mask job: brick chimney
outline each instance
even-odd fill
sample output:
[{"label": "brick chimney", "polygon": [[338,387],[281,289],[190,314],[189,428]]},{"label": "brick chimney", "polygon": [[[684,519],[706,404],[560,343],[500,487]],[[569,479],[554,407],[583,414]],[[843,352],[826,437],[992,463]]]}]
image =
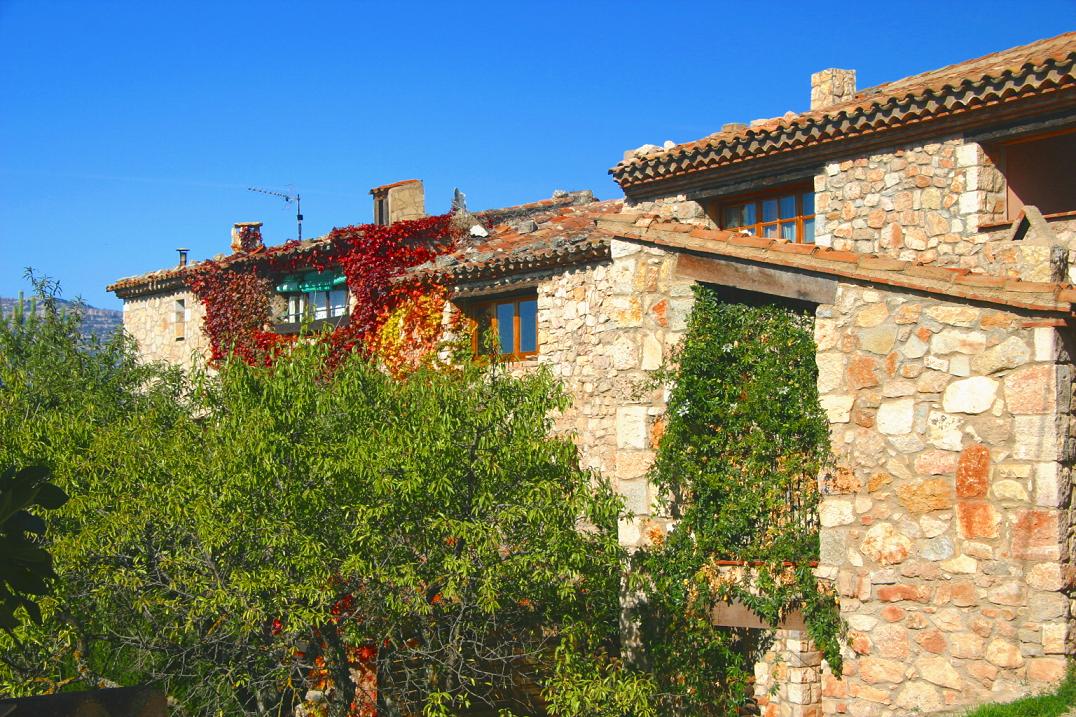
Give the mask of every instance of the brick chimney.
[{"label": "brick chimney", "polygon": [[376,187],[370,190],[374,203],[374,224],[387,226],[397,221],[404,220],[417,219],[426,216],[424,204],[424,188],[421,180],[413,179]]},{"label": "brick chimney", "polygon": [[856,92],[856,70],[830,68],[811,75],[811,97],[810,110],[820,110],[853,99]]},{"label": "brick chimney", "polygon": [[264,245],[261,233],[262,222],[240,222],[234,224],[231,233],[231,248],[233,252],[240,253],[250,253],[265,247]]}]

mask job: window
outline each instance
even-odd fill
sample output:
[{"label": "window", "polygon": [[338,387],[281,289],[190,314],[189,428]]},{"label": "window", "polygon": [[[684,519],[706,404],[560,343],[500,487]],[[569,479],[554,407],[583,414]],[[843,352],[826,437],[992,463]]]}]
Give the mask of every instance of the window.
[{"label": "window", "polygon": [[536,354],[538,350],[537,337],[537,298],[532,295],[497,300],[477,305],[474,310],[475,328],[473,336],[473,347],[476,354],[489,354],[494,353],[504,356],[521,357]]},{"label": "window", "polygon": [[185,329],[188,318],[187,310],[185,304],[185,300],[181,299],[175,301],[173,313],[174,333],[174,337],[176,341],[181,341],[185,340]]},{"label": "window", "polygon": [[1025,205],[1034,205],[1044,215],[1062,214],[1076,210],[1076,194],[1073,190],[1071,172],[1076,163],[1076,127],[1059,132],[1014,140],[996,147],[991,153],[1002,168],[1006,181],[1006,216],[1009,221],[1015,220]]},{"label": "window", "polygon": [[390,225],[388,207],[388,196],[375,199],[375,224],[383,226],[387,226]]},{"label": "window", "polygon": [[732,231],[745,230],[757,236],[810,244],[814,244],[814,196],[812,188],[804,186],[782,188],[768,192],[721,199],[716,204],[716,220],[721,228]]},{"label": "window", "polygon": [[285,296],[287,303],[285,319],[287,323],[299,323],[306,319],[317,321],[347,316],[348,306],[348,298],[346,286],[346,279],[342,274],[329,272],[323,273],[312,272],[300,277],[294,276],[286,277],[276,288],[277,292]]}]

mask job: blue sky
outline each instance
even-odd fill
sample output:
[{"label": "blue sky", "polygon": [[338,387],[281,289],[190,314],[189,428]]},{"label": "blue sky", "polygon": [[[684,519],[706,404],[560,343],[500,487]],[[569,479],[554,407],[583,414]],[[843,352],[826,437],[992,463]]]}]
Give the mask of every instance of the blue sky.
[{"label": "blue sky", "polygon": [[880,2],[852,4],[709,2],[387,2],[127,3],[0,0],[0,72],[5,79],[0,124],[0,296],[25,288],[22,272],[27,265],[60,280],[66,296],[80,295],[93,305],[119,308],[120,302],[103,290],[110,280],[174,264],[176,247],[189,246],[195,259],[226,251],[232,222],[262,220],[267,241],[275,244],[295,236],[294,211],[278,200],[246,191],[249,185],[302,192],[306,236],[371,219],[370,186],[416,177],[425,180],[428,212],[447,211],[454,186],[462,188],[474,210],[547,198],[556,189],[593,189],[602,199],[620,195],[606,172],[631,146],[703,137],[723,124],[807,109],[810,73],[831,66],[855,68],[862,88],[1076,28],[1076,0],[1021,2]]}]

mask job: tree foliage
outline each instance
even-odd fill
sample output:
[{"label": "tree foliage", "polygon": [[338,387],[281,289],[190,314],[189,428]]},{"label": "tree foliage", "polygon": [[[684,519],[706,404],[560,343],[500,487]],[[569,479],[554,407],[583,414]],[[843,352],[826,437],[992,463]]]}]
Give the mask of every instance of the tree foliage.
[{"label": "tree foliage", "polygon": [[[615,656],[620,560],[615,527],[620,503],[605,481],[581,469],[570,439],[550,436],[550,418],[567,400],[546,371],[515,378],[500,365],[462,365],[453,370],[424,368],[398,381],[355,354],[327,374],[325,342],[297,343],[268,368],[230,359],[215,373],[197,373],[188,380],[174,371],[140,364],[123,336],[108,344],[84,343],[71,319],[57,315],[31,326],[1,326],[0,463],[42,461],[71,496],[48,533],[59,576],[57,593],[42,603],[44,626],[24,625],[0,639],[0,686],[19,695],[70,686],[152,683],[165,687],[180,714],[287,714],[321,675],[330,677],[321,710],[338,715],[376,699],[383,714],[455,714],[485,705],[525,713],[532,694],[556,675],[556,648],[572,641]],[[378,695],[356,695],[355,654],[377,657]]]},{"label": "tree foliage", "polygon": [[[659,684],[660,701],[678,714],[721,715],[747,700],[753,662],[766,646],[758,636],[716,626],[710,616],[717,601],[740,600],[772,625],[793,608],[803,608],[811,635],[819,643],[831,665],[839,670],[838,623],[834,599],[819,588],[811,566],[818,560],[817,480],[829,461],[828,425],[818,401],[811,317],[776,306],[722,302],[711,288],[698,287],[686,337],[669,367],[657,377],[671,386],[667,426],[650,476],[665,497],[665,508],[676,526],[668,535],[637,555],[632,585],[642,599],[639,615],[643,630],[647,665]],[[723,569],[719,561],[741,561],[744,568]]]}]

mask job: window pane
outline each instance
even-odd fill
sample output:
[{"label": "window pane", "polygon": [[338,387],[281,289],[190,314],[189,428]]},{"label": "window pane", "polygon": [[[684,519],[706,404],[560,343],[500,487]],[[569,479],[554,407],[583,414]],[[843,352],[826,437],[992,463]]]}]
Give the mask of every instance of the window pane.
[{"label": "window pane", "polygon": [[290,322],[298,322],[301,320],[303,311],[303,301],[301,295],[292,295],[288,297],[288,311],[287,320]]},{"label": "window pane", "polygon": [[537,351],[537,325],[536,321],[537,307],[537,300],[526,300],[519,303],[520,353],[527,353]]},{"label": "window pane", "polygon": [[783,219],[791,218],[796,216],[796,199],[794,195],[785,196],[780,198],[780,217]]},{"label": "window pane", "polygon": [[342,316],[346,313],[347,303],[347,294],[346,289],[334,289],[329,293],[330,301],[330,315],[334,317]]},{"label": "window pane", "polygon": [[802,211],[803,215],[812,215],[815,213],[814,206],[814,196],[813,192],[808,192],[801,195],[802,199]]},{"label": "window pane", "polygon": [[744,206],[744,215],[745,225],[753,225],[757,223],[757,204],[753,202]]},{"label": "window pane", "polygon": [[725,207],[723,211],[723,228],[737,228],[745,225],[744,214],[744,205]]},{"label": "window pane", "polygon": [[814,233],[814,218],[804,220],[804,243],[812,244],[815,242]]},{"label": "window pane", "polygon": [[778,225],[774,224],[770,225],[766,225],[762,227],[762,236],[765,238],[777,238],[778,234]]},{"label": "window pane", "polygon": [[781,223],[781,238],[790,241],[796,241],[796,231],[795,222]]},{"label": "window pane", "polygon": [[500,353],[505,354],[509,354],[514,353],[514,327],[515,303],[503,303],[496,306],[496,314],[498,337],[498,348]]},{"label": "window pane", "polygon": [[777,210],[777,199],[767,199],[762,201],[762,222],[769,222],[778,219]]},{"label": "window pane", "polygon": [[313,313],[314,319],[324,319],[328,317],[327,300],[327,292],[321,291],[310,292],[310,302],[313,307]]}]

